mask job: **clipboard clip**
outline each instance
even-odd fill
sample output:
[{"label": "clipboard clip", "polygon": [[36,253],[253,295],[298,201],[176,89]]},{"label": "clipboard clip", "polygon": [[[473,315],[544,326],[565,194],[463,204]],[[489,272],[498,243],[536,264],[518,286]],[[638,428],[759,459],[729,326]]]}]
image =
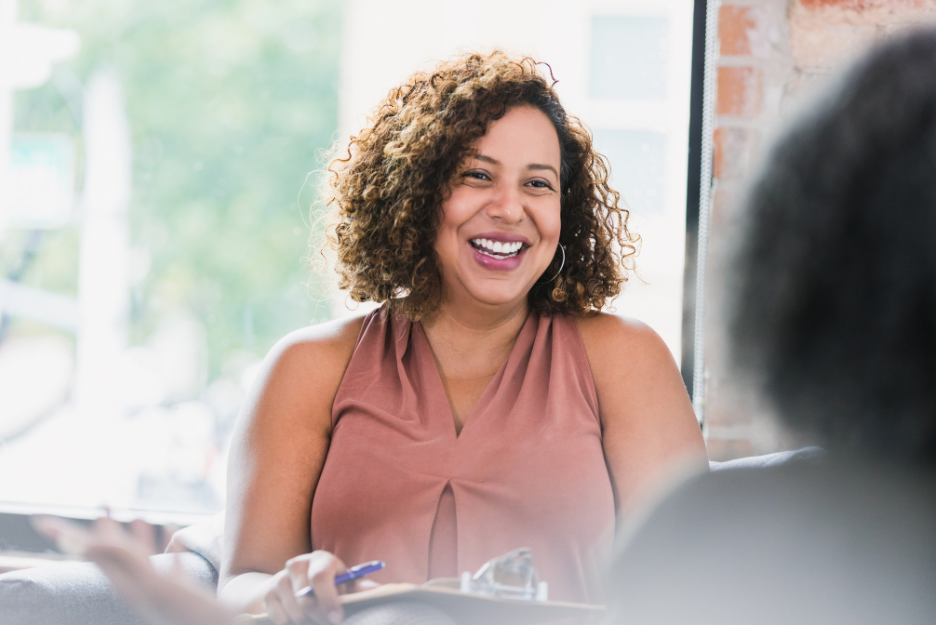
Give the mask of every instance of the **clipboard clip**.
[{"label": "clipboard clip", "polygon": [[486,563],[473,575],[466,571],[461,576],[460,592],[515,600],[548,601],[548,587],[547,582],[539,580],[535,569],[532,564],[532,551],[528,548],[520,548],[490,560]]}]

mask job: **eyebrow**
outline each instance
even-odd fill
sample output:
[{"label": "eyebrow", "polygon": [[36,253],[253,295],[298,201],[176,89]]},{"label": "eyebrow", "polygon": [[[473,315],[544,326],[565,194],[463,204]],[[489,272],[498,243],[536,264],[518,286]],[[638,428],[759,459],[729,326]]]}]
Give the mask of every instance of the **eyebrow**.
[{"label": "eyebrow", "polygon": [[[559,175],[557,170],[553,166],[546,164],[540,164],[534,163],[528,165],[525,169],[538,170],[547,170],[553,172],[558,177]],[[491,157],[481,154],[475,154],[474,157],[477,160],[495,165],[500,165],[501,163],[497,160]]]}]

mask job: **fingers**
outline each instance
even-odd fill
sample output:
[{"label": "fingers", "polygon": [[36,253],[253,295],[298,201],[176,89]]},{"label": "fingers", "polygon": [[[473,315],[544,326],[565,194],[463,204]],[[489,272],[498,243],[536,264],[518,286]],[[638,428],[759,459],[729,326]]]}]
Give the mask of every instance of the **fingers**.
[{"label": "fingers", "polygon": [[319,604],[314,596],[307,595],[300,597],[295,596],[298,592],[310,586],[308,575],[309,560],[312,554],[306,554],[289,560],[286,565],[286,569],[291,584],[288,590],[289,597],[286,601],[294,603],[297,610],[303,614],[306,619],[313,619],[321,623],[323,618]]},{"label": "fingers", "polygon": [[151,554],[148,545],[139,541],[136,537],[125,532],[120,523],[108,517],[98,518],[90,529],[74,522],[61,518],[40,516],[33,518],[32,522],[36,530],[55,540],[62,552],[86,557],[89,550],[103,551],[124,550],[133,555],[143,558]]},{"label": "fingers", "polygon": [[83,555],[92,537],[91,533],[85,528],[75,523],[60,518],[47,516],[33,517],[31,521],[36,530],[53,540],[62,552],[73,555]]},{"label": "fingers", "polygon": [[264,607],[270,620],[277,625],[287,625],[291,622],[278,597],[275,593],[269,592],[264,600]]},{"label": "fingers", "polygon": [[118,575],[142,582],[156,575],[152,569],[149,561],[146,556],[141,555],[120,545],[109,543],[93,543],[88,546],[84,554],[85,559],[96,563],[109,576]]},{"label": "fingers", "polygon": [[310,585],[313,589],[318,607],[318,611],[329,623],[340,623],[343,619],[343,611],[338,598],[339,593],[334,581],[336,576],[344,572],[346,568],[342,562],[332,554],[322,551],[318,551],[311,554],[308,562],[307,575]]},{"label": "fingers", "polygon": [[[334,581],[336,576],[346,570],[344,564],[332,554],[321,551],[296,557],[288,561],[285,568],[274,576],[264,599],[264,603],[270,617],[278,625],[311,622],[330,624],[340,623],[343,618],[343,613]],[[296,598],[296,593],[311,586],[313,593]]]},{"label": "fingers", "polygon": [[147,551],[146,555],[154,555],[161,552],[157,543],[156,530],[154,526],[140,519],[134,519],[129,526],[130,533],[135,539],[138,544]]},{"label": "fingers", "polygon": [[280,582],[279,600],[293,623],[302,623],[307,621],[310,615],[315,613],[307,609],[307,606],[302,606],[295,596],[297,586],[300,588],[303,582],[296,579],[298,572],[297,567],[291,562],[287,564],[286,574]]},{"label": "fingers", "polygon": [[108,509],[105,509],[105,516],[102,516],[95,520],[94,525],[94,532],[98,538],[102,540],[117,541],[121,541],[125,536],[124,530],[120,523],[112,518]]},{"label": "fingers", "polygon": [[53,517],[38,517],[33,520],[33,524],[38,530],[56,541],[63,552],[82,555],[83,557],[96,563],[106,572],[143,578],[150,572],[149,562],[131,537],[125,536],[117,522],[107,518],[99,520],[91,530],[67,520]]},{"label": "fingers", "polygon": [[305,605],[295,598],[295,588],[303,582],[294,578],[301,575],[304,580],[305,566],[297,566],[297,562],[304,557],[300,556],[289,561],[285,569],[274,575],[264,598],[264,604],[271,619],[278,625],[308,622],[316,607],[314,603]]}]

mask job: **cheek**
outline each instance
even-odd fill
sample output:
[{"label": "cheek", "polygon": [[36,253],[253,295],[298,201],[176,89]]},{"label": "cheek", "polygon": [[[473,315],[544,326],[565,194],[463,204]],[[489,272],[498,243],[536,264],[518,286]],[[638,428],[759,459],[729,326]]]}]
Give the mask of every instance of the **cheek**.
[{"label": "cheek", "polygon": [[454,257],[457,253],[458,241],[458,225],[454,220],[449,218],[452,216],[450,212],[443,212],[441,218],[438,229],[434,246],[434,249],[438,257],[442,260]]},{"label": "cheek", "polygon": [[472,218],[476,211],[472,203],[461,188],[455,188],[442,204],[440,211],[440,217],[438,233],[435,248],[438,254],[444,254],[447,250],[449,254],[456,253],[459,245],[459,235],[462,227]]},{"label": "cheek", "polygon": [[455,255],[456,241],[456,231],[451,228],[446,228],[445,224],[441,224],[434,247],[437,256],[441,259],[449,258]]},{"label": "cheek", "polygon": [[561,229],[561,214],[560,205],[557,203],[544,212],[540,221],[540,230],[544,238],[558,241]]},{"label": "cheek", "polygon": [[461,188],[452,191],[446,201],[442,203],[441,214],[441,226],[456,229],[472,214],[471,204],[468,198]]}]

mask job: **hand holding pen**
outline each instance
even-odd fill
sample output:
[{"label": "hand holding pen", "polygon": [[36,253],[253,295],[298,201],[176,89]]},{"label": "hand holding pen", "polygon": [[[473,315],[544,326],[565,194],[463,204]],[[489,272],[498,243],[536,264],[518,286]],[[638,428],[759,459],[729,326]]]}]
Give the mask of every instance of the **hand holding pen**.
[{"label": "hand holding pen", "polygon": [[290,559],[283,570],[273,576],[263,600],[263,606],[270,619],[278,625],[305,623],[311,620],[317,623],[339,623],[343,618],[343,610],[338,598],[341,584],[351,585],[360,578],[383,567],[383,563],[371,562],[349,569],[333,554],[323,551],[316,551]]},{"label": "hand holding pen", "polygon": [[[339,586],[346,583],[360,579],[369,574],[381,570],[386,566],[385,562],[375,560],[352,567],[346,572],[335,577],[334,582],[335,586]],[[309,596],[314,596],[314,590],[311,586],[307,586],[294,594],[298,598]]]}]

